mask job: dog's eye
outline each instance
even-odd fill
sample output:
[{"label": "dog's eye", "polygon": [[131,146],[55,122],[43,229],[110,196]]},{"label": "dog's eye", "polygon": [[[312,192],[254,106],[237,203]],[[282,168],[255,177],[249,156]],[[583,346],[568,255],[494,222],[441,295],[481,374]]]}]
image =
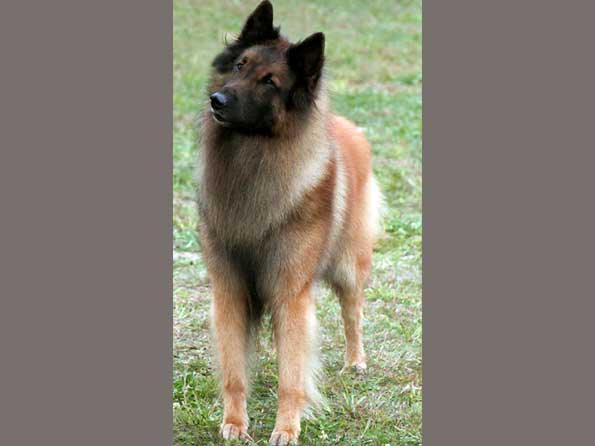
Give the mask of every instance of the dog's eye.
[{"label": "dog's eye", "polygon": [[265,76],[261,81],[263,84],[274,87],[276,88],[277,86],[273,80],[272,77],[272,75],[268,74],[270,75]]},{"label": "dog's eye", "polygon": [[244,64],[243,62],[240,62],[235,65],[235,69],[236,71],[240,71]]}]

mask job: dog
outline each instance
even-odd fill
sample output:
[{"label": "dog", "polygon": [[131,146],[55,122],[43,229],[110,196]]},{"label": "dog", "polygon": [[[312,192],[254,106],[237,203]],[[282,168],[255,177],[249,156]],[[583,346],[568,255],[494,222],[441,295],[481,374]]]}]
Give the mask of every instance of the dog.
[{"label": "dog", "polygon": [[366,368],[366,357],[362,343],[362,323],[365,285],[371,270],[373,245],[379,234],[379,213],[382,197],[371,170],[371,150],[362,131],[346,119],[332,114],[323,76],[325,37],[320,31],[297,43],[290,43],[273,24],[273,6],[265,0],[248,17],[239,35],[214,58],[208,87],[209,105],[203,112],[197,181],[198,185],[199,234],[213,291],[212,310],[212,327],[221,376],[224,413],[220,432],[224,439],[249,438],[246,403],[248,384],[247,374],[248,352],[263,314],[270,314],[279,367],[278,408],[275,426],[270,439],[271,446],[297,443],[303,410],[318,400],[315,381],[317,359],[315,304],[312,288],[323,280],[335,291],[340,300],[346,342],[345,367],[362,373]]}]

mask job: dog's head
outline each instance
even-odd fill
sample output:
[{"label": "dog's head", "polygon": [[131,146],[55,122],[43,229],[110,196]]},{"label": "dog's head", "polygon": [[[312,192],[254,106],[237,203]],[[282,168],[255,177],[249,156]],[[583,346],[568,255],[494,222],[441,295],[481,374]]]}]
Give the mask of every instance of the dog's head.
[{"label": "dog's head", "polygon": [[292,44],[279,33],[279,27],[273,27],[273,8],[269,0],[263,0],[247,19],[240,35],[221,52],[212,62],[213,70],[212,79],[209,89],[210,111],[213,121],[226,128],[251,133],[273,134],[285,125],[292,113],[302,113],[307,111],[315,102],[324,60],[324,33],[315,33],[299,43]]}]

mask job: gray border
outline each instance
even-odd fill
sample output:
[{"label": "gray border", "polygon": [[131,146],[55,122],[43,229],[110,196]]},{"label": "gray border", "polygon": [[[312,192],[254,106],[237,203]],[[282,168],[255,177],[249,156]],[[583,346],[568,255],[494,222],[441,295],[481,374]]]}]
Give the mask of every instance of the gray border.
[{"label": "gray border", "polygon": [[1,90],[0,143],[1,262],[0,267],[0,350],[2,354],[0,401],[0,445],[164,445],[171,444],[172,248],[172,3],[137,1],[103,1],[1,2],[0,19]]},{"label": "gray border", "polygon": [[595,2],[510,1],[457,1],[425,0],[424,7],[423,39],[424,119],[424,266],[424,446],[559,445],[592,443],[595,365],[593,355],[595,303],[593,281],[595,164],[593,106],[595,99],[593,54]]},{"label": "gray border", "polygon": [[[165,445],[171,442],[171,3],[170,2],[76,2],[2,3],[0,13],[0,49],[2,68],[0,127],[0,201],[2,208],[0,307],[0,349],[2,357],[0,444],[116,445],[121,444]],[[424,445],[587,444],[591,439],[593,387],[593,226],[594,157],[592,131],[593,77],[592,53],[594,5],[583,2],[494,2],[425,0],[424,13]]]}]

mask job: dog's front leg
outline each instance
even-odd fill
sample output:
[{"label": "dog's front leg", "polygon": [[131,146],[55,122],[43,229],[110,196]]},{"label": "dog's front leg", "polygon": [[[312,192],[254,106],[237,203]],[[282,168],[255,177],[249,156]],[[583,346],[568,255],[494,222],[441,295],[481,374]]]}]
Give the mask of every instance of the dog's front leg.
[{"label": "dog's front leg", "polygon": [[247,437],[248,418],[246,406],[247,382],[246,373],[249,330],[247,318],[247,301],[241,290],[230,288],[224,281],[214,279],[214,294],[212,312],[212,320],[221,371],[223,400],[224,400],[224,416],[221,428],[221,434],[225,440]]},{"label": "dog's front leg", "polygon": [[300,432],[300,422],[301,412],[314,396],[313,369],[314,340],[316,327],[314,303],[308,286],[303,292],[279,304],[273,315],[276,345],[278,354],[279,374],[278,409],[275,427],[270,440],[270,444],[276,446],[283,446],[296,443]]}]

